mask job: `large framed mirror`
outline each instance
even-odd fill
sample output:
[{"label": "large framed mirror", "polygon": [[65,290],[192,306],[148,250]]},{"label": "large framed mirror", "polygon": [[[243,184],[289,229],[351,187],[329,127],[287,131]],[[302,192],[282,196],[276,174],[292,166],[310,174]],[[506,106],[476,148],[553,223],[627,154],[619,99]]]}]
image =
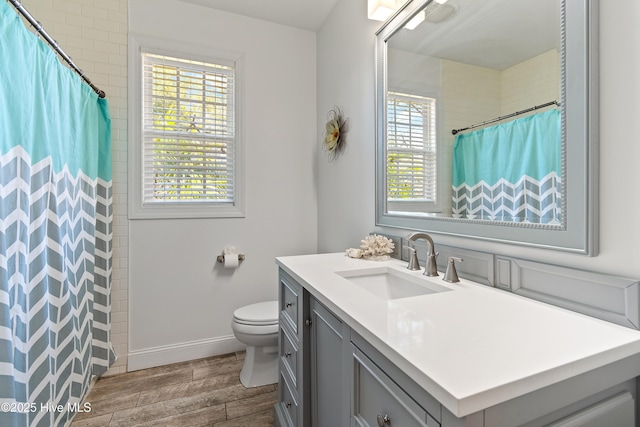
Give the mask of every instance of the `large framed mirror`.
[{"label": "large framed mirror", "polygon": [[410,0],[376,32],[376,225],[573,252],[593,256],[597,254],[598,100],[598,0]]}]

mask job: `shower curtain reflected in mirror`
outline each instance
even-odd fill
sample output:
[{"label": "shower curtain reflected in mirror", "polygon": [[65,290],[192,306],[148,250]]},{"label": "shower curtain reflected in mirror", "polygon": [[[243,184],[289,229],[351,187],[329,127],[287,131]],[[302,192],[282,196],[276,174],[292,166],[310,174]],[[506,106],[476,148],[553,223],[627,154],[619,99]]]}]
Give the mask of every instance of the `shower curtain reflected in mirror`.
[{"label": "shower curtain reflected in mirror", "polygon": [[107,100],[99,98],[77,75],[62,65],[49,47],[26,29],[14,10],[5,1],[0,7],[0,402],[4,410],[0,411],[0,426],[66,426],[77,411],[93,376],[103,374],[115,358],[110,345],[110,296],[112,261],[111,130]]},{"label": "shower curtain reflected in mirror", "polygon": [[561,189],[561,113],[556,109],[550,110],[472,132],[457,135],[454,147],[452,187],[452,212],[454,217],[461,218],[547,224],[562,224]]}]

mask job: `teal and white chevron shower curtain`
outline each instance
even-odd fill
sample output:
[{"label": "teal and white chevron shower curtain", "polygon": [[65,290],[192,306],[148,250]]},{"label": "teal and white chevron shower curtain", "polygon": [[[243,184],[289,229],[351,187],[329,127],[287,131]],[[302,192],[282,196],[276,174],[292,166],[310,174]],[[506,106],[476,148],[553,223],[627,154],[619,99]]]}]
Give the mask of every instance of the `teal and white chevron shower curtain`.
[{"label": "teal and white chevron shower curtain", "polygon": [[112,263],[111,127],[107,101],[100,98],[75,74],[61,64],[52,49],[26,29],[7,1],[0,4],[0,426],[68,426],[75,412],[91,409],[81,403],[93,376],[103,374],[115,358],[110,345],[110,294]]},{"label": "teal and white chevron shower curtain", "polygon": [[560,224],[562,220],[561,173],[561,114],[556,108],[548,111],[532,115],[472,132],[457,134],[453,152],[452,201],[452,213],[454,217],[540,224]]}]

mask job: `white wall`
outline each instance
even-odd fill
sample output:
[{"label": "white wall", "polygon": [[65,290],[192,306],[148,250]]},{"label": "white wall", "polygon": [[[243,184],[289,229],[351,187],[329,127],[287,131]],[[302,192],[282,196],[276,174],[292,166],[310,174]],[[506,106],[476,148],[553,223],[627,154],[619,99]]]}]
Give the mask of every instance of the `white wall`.
[{"label": "white wall", "polygon": [[[316,33],[230,14],[174,0],[130,0],[129,19],[131,33],[245,54],[245,91],[246,217],[237,219],[161,220],[130,220],[130,339],[129,370],[235,350],[239,346],[233,337],[230,324],[234,309],[245,304],[277,298],[277,268],[274,260],[276,256],[316,252],[316,195],[313,177],[316,139]],[[247,257],[237,270],[224,270],[214,261],[226,245],[234,246]]]},{"label": "white wall", "polygon": [[318,252],[342,251],[349,247],[359,247],[361,239],[372,230],[375,216],[374,193],[375,184],[374,165],[375,143],[374,62],[375,32],[381,23],[367,19],[367,0],[339,0],[317,35],[318,80],[317,85],[317,115],[319,132],[323,130],[327,112],[337,104],[349,120],[349,130],[346,136],[346,146],[341,155],[330,163],[322,150],[318,150],[317,168],[318,204]]},{"label": "white wall", "polygon": [[[637,0],[600,1],[600,4],[600,232],[600,255],[594,258],[571,254],[530,249],[518,246],[493,244],[468,239],[436,236],[436,242],[495,252],[588,270],[640,278],[640,226],[637,213],[640,207],[640,194],[636,189],[640,181],[640,148],[633,127],[640,114],[640,5]],[[358,244],[363,235],[374,229],[374,161],[374,34],[380,24],[366,19],[366,1],[340,0],[318,34],[318,127],[323,123],[323,113],[335,103],[342,103],[344,110],[352,119],[352,130],[345,155],[330,163],[318,156],[318,210],[319,250],[323,252],[340,251]],[[386,229],[400,235],[407,235],[410,231]]]},{"label": "white wall", "polygon": [[524,61],[501,72],[502,85],[501,92],[501,110],[500,115],[505,115],[537,105],[541,105],[554,100],[560,101],[560,55],[557,50],[553,49],[549,51]]}]

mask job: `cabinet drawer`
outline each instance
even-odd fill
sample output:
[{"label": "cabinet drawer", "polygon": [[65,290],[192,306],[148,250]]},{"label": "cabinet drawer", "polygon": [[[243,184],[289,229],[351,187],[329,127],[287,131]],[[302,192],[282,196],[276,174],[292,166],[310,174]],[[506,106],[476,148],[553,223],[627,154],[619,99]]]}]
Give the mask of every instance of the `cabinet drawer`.
[{"label": "cabinet drawer", "polygon": [[378,425],[388,427],[436,427],[440,424],[435,422],[422,407],[415,402],[409,395],[394,382],[363,353],[353,346],[354,368],[354,390],[352,414],[356,426],[363,427],[374,427]]},{"label": "cabinet drawer", "polygon": [[285,424],[295,427],[298,427],[298,418],[299,408],[295,393],[292,390],[285,376],[281,371],[281,376],[279,386],[279,400],[278,405],[281,413],[284,414],[284,418],[286,419]]},{"label": "cabinet drawer", "polygon": [[296,334],[298,333],[298,323],[299,319],[298,315],[299,311],[298,309],[301,296],[301,288],[291,283],[282,275],[280,278],[280,310],[284,319],[288,322],[291,327]]},{"label": "cabinet drawer", "polygon": [[611,426],[635,426],[635,402],[633,396],[627,391],[595,404],[571,415],[557,422],[547,425],[550,427],[570,427],[581,426],[588,427]]},{"label": "cabinet drawer", "polygon": [[280,350],[279,352],[282,365],[288,372],[296,388],[297,386],[298,348],[293,338],[289,336],[289,332],[285,328],[281,327],[280,330]]}]

